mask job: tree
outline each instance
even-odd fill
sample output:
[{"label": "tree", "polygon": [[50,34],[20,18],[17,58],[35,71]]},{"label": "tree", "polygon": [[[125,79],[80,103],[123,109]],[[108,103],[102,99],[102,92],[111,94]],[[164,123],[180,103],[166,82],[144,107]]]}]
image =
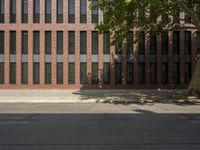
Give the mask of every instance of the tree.
[{"label": "tree", "polygon": [[[142,31],[146,34],[152,33],[156,33],[158,34],[164,31],[171,31],[177,29],[183,28],[185,25],[183,19],[178,15],[180,11],[185,12],[187,19],[191,20],[191,24],[193,24],[197,31],[200,31],[200,1],[198,0],[138,0],[98,0],[98,4],[91,7],[98,7],[103,12],[104,16],[104,21],[96,25],[96,27],[101,34],[104,31],[110,31],[113,36],[112,44],[120,41],[124,41],[128,42],[129,38],[127,38],[131,30],[137,31],[139,32],[134,32],[135,39],[138,40],[140,39],[141,31]],[[198,59],[197,64],[194,71],[191,82],[188,89],[188,95],[196,95],[200,96],[200,59]]]}]

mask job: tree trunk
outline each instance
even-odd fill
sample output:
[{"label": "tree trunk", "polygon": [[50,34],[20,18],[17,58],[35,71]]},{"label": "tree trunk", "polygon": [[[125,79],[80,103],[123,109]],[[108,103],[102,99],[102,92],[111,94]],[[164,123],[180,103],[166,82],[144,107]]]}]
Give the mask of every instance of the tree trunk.
[{"label": "tree trunk", "polygon": [[188,88],[188,95],[193,96],[195,96],[200,97],[200,58],[198,58],[196,66],[194,71],[192,77],[190,84]]}]

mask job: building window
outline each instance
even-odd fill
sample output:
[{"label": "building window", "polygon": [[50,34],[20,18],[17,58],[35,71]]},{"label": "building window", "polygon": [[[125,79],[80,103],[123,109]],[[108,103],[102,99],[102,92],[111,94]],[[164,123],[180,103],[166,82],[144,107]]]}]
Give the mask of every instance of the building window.
[{"label": "building window", "polygon": [[73,31],[69,31],[68,34],[68,50],[69,52],[67,53],[71,54],[75,54],[75,32]]},{"label": "building window", "polygon": [[9,73],[9,83],[12,84],[16,84],[16,63],[11,62],[10,64]]},{"label": "building window", "polygon": [[28,23],[28,0],[22,0],[22,17],[21,15],[22,18],[21,19],[22,23]]},{"label": "building window", "polygon": [[115,44],[115,54],[121,55],[122,53],[122,42],[119,42]]},{"label": "building window", "polygon": [[51,54],[51,31],[45,31],[45,54]]},{"label": "building window", "polygon": [[0,54],[4,54],[4,47],[5,49],[4,44],[4,31],[0,31]]},{"label": "building window", "polygon": [[151,84],[156,84],[157,82],[157,67],[156,63],[151,63],[150,66],[150,76]]},{"label": "building window", "polygon": [[68,23],[75,23],[75,0],[69,0],[68,3]]},{"label": "building window", "polygon": [[173,17],[173,22],[175,23],[179,23],[180,21],[180,13],[178,9],[176,13]]},{"label": "building window", "polygon": [[10,31],[10,54],[16,54],[16,31]]},{"label": "building window", "polygon": [[45,66],[45,84],[51,84],[51,63],[48,62],[48,64],[46,61]]},{"label": "building window", "polygon": [[92,0],[93,9],[92,10],[92,23],[98,23],[99,18],[98,11],[98,6],[97,5],[98,1],[96,0]]},{"label": "building window", "polygon": [[140,33],[141,35],[140,34],[141,38],[139,41],[139,53],[140,55],[144,55],[145,53],[145,33],[143,32]]},{"label": "building window", "polygon": [[21,67],[21,83],[23,84],[27,84],[28,82],[28,63],[26,62],[22,62]]},{"label": "building window", "polygon": [[57,23],[63,23],[63,0],[57,0]]},{"label": "building window", "polygon": [[62,55],[63,53],[63,31],[57,31],[57,54]]},{"label": "building window", "polygon": [[178,55],[179,54],[179,50],[180,46],[179,46],[180,32],[178,31],[174,31],[173,34],[173,54]]},{"label": "building window", "polygon": [[104,62],[103,71],[103,78],[104,84],[109,84],[110,82],[110,64],[111,63],[107,62],[105,64]]},{"label": "building window", "polygon": [[45,23],[51,23],[51,6],[52,8],[51,4],[51,0],[45,0]]},{"label": "building window", "polygon": [[40,32],[38,31],[34,31],[33,34],[33,54],[36,55],[40,54]]},{"label": "building window", "polygon": [[184,80],[187,85],[190,81],[191,79],[191,64],[192,63],[189,62],[185,63],[184,70]]},{"label": "building window", "polygon": [[131,30],[128,34],[127,41],[127,52],[125,53],[129,54],[133,54],[133,33]]},{"label": "building window", "polygon": [[34,62],[33,65],[33,83],[35,84],[39,84],[40,82],[40,63],[38,62]]},{"label": "building window", "polygon": [[163,84],[167,84],[168,82],[168,63],[162,63],[161,69],[162,73],[161,71],[162,75],[161,74],[162,79],[161,79]]},{"label": "building window", "polygon": [[34,0],[33,9],[33,23],[39,23],[40,21],[40,0]]},{"label": "building window", "polygon": [[4,84],[4,63],[2,62],[0,62],[0,84]]},{"label": "building window", "polygon": [[4,23],[4,0],[0,0],[0,23]]},{"label": "building window", "polygon": [[60,63],[61,62],[57,63],[57,84],[63,84],[63,63],[62,62]]},{"label": "building window", "polygon": [[27,56],[28,52],[28,32],[26,31],[22,31],[21,43],[22,47],[22,54],[25,55],[26,54]]},{"label": "building window", "polygon": [[98,63],[95,62],[95,64],[93,61],[92,66],[92,84],[98,84]]},{"label": "building window", "polygon": [[[191,23],[191,19],[192,20],[190,16],[186,13],[185,14],[185,23]],[[190,8],[192,7],[192,3],[191,0],[184,0],[187,7]]]},{"label": "building window", "polygon": [[133,84],[134,80],[134,67],[133,69],[134,65],[133,62],[128,62],[127,65],[127,70],[126,68],[127,74],[126,73],[127,80],[127,84]]},{"label": "building window", "polygon": [[139,84],[144,84],[145,82],[145,63],[140,63],[138,64],[139,70]]},{"label": "building window", "polygon": [[16,23],[16,0],[10,0],[10,23]]},{"label": "building window", "polygon": [[162,55],[167,55],[168,53],[168,32],[163,32],[161,35],[161,43],[162,49],[161,47]]},{"label": "building window", "polygon": [[196,32],[196,50],[199,55],[200,53],[200,32]]},{"label": "building window", "polygon": [[152,55],[156,55],[157,51],[157,41],[156,37],[157,39],[156,34],[151,34],[150,37],[150,54]]},{"label": "building window", "polygon": [[180,83],[180,79],[179,70],[179,63],[173,63],[173,83],[176,84]]},{"label": "building window", "polygon": [[92,53],[93,55],[97,55],[98,53],[98,49],[99,45],[97,44],[99,44],[98,41],[98,32],[96,31],[92,31]]},{"label": "building window", "polygon": [[185,31],[185,41],[184,39],[185,44],[183,45],[185,45],[185,49],[184,53],[189,55],[190,53],[191,55],[191,31]]},{"label": "building window", "polygon": [[71,84],[75,84],[75,64],[76,63],[70,62],[68,64],[68,83]]},{"label": "building window", "polygon": [[87,52],[87,32],[85,31],[81,31],[80,34],[80,54],[86,54]]},{"label": "building window", "polygon": [[103,35],[103,48],[104,54],[110,54],[110,32],[104,32]]},{"label": "building window", "polygon": [[85,63],[81,62],[83,63],[80,63],[80,83],[82,84],[86,84],[87,82],[87,63],[84,62]]},{"label": "building window", "polygon": [[115,84],[121,84],[122,82],[122,63],[120,62],[115,62]]},{"label": "building window", "polygon": [[87,0],[80,0],[80,23],[86,23],[87,21]]}]

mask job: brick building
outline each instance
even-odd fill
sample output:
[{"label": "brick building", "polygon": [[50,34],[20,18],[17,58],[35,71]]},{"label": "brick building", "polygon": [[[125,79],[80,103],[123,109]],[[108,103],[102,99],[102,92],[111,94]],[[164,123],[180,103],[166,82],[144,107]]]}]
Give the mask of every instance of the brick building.
[{"label": "brick building", "polygon": [[199,41],[200,35],[189,22],[183,13],[178,14],[183,18],[187,28],[172,32],[160,34],[160,36],[150,35],[143,36],[143,40],[138,43],[130,43],[125,51],[119,51],[121,44],[114,46],[109,45],[111,38],[109,32],[99,35],[94,28],[96,23],[102,20],[102,13],[97,9],[90,11],[88,0],[0,0],[0,89],[27,88],[57,88],[61,89],[84,88],[174,88],[185,88],[191,79],[191,73],[195,66],[195,60],[196,54],[200,47]]}]

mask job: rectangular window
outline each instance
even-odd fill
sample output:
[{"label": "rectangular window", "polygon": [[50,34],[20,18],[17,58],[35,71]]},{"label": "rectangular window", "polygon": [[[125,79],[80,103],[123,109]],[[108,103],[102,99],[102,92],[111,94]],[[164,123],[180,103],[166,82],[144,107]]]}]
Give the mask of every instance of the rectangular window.
[{"label": "rectangular window", "polygon": [[[191,18],[186,12],[185,15],[185,23],[191,23]],[[192,7],[192,3],[191,0],[184,0],[187,7],[190,8]]]},{"label": "rectangular window", "polygon": [[98,1],[96,0],[92,0],[92,7],[93,5],[92,14],[92,23],[98,23],[99,17],[99,16],[98,13],[99,15],[98,10],[98,6],[97,5]]},{"label": "rectangular window", "polygon": [[145,33],[143,32],[140,33],[141,35],[140,34],[141,38],[139,42],[139,53],[140,55],[144,55],[145,53]]},{"label": "rectangular window", "polygon": [[0,84],[4,84],[4,63],[2,62],[0,62]]},{"label": "rectangular window", "polygon": [[152,55],[156,55],[157,51],[157,41],[156,37],[157,39],[156,34],[151,34],[150,37],[150,54]]},{"label": "rectangular window", "polygon": [[196,47],[197,54],[200,54],[200,32],[196,32],[196,45],[195,43]]},{"label": "rectangular window", "polygon": [[63,63],[57,63],[57,84],[63,84]]},{"label": "rectangular window", "polygon": [[151,84],[156,84],[157,82],[157,67],[156,63],[151,63],[150,66],[150,76]]},{"label": "rectangular window", "polygon": [[22,35],[21,40],[22,54],[25,55],[26,54],[27,56],[28,52],[28,32],[26,31],[22,31],[21,37]]},{"label": "rectangular window", "polygon": [[49,63],[45,63],[45,84],[51,84],[51,75],[52,77],[51,73],[51,69],[52,71],[51,67],[51,63],[47,62]]},{"label": "rectangular window", "polygon": [[21,65],[21,83],[24,84],[28,84],[28,63],[26,62],[22,62]]},{"label": "rectangular window", "polygon": [[4,44],[4,31],[0,31],[0,54],[4,54],[4,47],[5,49]]},{"label": "rectangular window", "polygon": [[173,63],[173,83],[176,84],[180,83],[180,79],[179,70],[179,63]]},{"label": "rectangular window", "polygon": [[16,84],[16,63],[12,63],[11,61],[10,65],[9,74],[9,83],[12,84]]},{"label": "rectangular window", "polygon": [[51,6],[52,8],[51,4],[51,0],[45,0],[45,23],[51,23]]},{"label": "rectangular window", "polygon": [[145,63],[139,63],[138,66],[139,64],[138,68],[139,66],[139,84],[144,84],[145,82]]},{"label": "rectangular window", "polygon": [[185,31],[185,38],[184,43],[185,41],[184,46],[185,44],[185,49],[184,53],[189,55],[190,53],[191,55],[191,31]]},{"label": "rectangular window", "polygon": [[10,0],[10,23],[16,23],[16,0]]},{"label": "rectangular window", "polygon": [[73,31],[69,31],[68,34],[68,53],[71,54],[75,54],[75,32]]},{"label": "rectangular window", "polygon": [[126,68],[127,74],[126,73],[127,80],[127,84],[133,84],[134,80],[134,67],[133,69],[134,65],[133,62],[128,62],[127,65],[127,70]]},{"label": "rectangular window", "polygon": [[86,54],[87,52],[87,32],[85,31],[81,31],[80,34],[80,54]]},{"label": "rectangular window", "polygon": [[63,0],[57,0],[57,23],[63,23]]},{"label": "rectangular window", "polygon": [[34,0],[33,3],[34,1],[33,8],[33,23],[40,23],[40,0]]},{"label": "rectangular window", "polygon": [[71,84],[75,84],[75,63],[69,62],[68,65],[68,83]]},{"label": "rectangular window", "polygon": [[104,54],[110,54],[110,32],[104,32],[103,35],[103,42]]},{"label": "rectangular window", "polygon": [[28,0],[22,0],[22,4],[21,7],[22,13],[21,18],[22,16],[21,21],[23,23],[28,23]]},{"label": "rectangular window", "polygon": [[87,63],[84,62],[85,63],[81,62],[83,63],[80,63],[80,83],[82,84],[86,84],[87,82]]},{"label": "rectangular window", "polygon": [[36,55],[40,54],[40,32],[38,31],[34,31],[33,34],[33,54]]},{"label": "rectangular window", "polygon": [[191,63],[185,63],[184,70],[184,80],[187,85],[190,81],[191,79]]},{"label": "rectangular window", "polygon": [[87,0],[80,0],[80,23],[86,23],[87,21]]},{"label": "rectangular window", "polygon": [[161,71],[162,75],[162,79],[160,80],[162,80],[162,84],[167,84],[168,82],[168,63],[162,63],[161,69],[162,73]]},{"label": "rectangular window", "polygon": [[92,53],[93,55],[97,55],[98,53],[98,49],[99,45],[97,44],[99,44],[98,41],[98,32],[96,31],[92,31]]},{"label": "rectangular window", "polygon": [[122,54],[122,42],[119,42],[115,44],[115,54],[120,54],[118,55]]},{"label": "rectangular window", "polygon": [[180,13],[178,9],[176,13],[173,17],[173,22],[175,23],[179,23],[180,21]]},{"label": "rectangular window", "polygon": [[120,62],[115,62],[115,84],[121,84],[122,82],[122,63]]},{"label": "rectangular window", "polygon": [[0,0],[0,23],[4,23],[4,0]]},{"label": "rectangular window", "polygon": [[10,54],[16,54],[16,31],[10,31]]},{"label": "rectangular window", "polygon": [[75,23],[75,0],[68,0],[68,23]]},{"label": "rectangular window", "polygon": [[179,43],[180,39],[180,32],[178,31],[174,31],[173,34],[173,54],[178,55],[179,54],[180,44],[179,46],[180,41]]},{"label": "rectangular window", "polygon": [[111,63],[107,62],[105,64],[104,62],[103,71],[103,78],[104,84],[109,84],[110,82],[110,64]]},{"label": "rectangular window", "polygon": [[127,52],[125,53],[129,54],[133,54],[133,33],[131,30],[128,34],[127,41]]},{"label": "rectangular window", "polygon": [[39,84],[40,82],[40,63],[38,62],[34,62],[33,65],[33,83],[35,84]]},{"label": "rectangular window", "polygon": [[45,31],[45,54],[51,54],[51,31]]},{"label": "rectangular window", "polygon": [[57,31],[57,54],[58,54],[62,55],[63,53],[63,31]]},{"label": "rectangular window", "polygon": [[93,61],[92,66],[92,84],[98,84],[98,63],[95,62],[95,64]]},{"label": "rectangular window", "polygon": [[167,55],[168,53],[168,32],[163,32],[161,35],[161,43],[162,49],[161,47],[162,55]]}]

